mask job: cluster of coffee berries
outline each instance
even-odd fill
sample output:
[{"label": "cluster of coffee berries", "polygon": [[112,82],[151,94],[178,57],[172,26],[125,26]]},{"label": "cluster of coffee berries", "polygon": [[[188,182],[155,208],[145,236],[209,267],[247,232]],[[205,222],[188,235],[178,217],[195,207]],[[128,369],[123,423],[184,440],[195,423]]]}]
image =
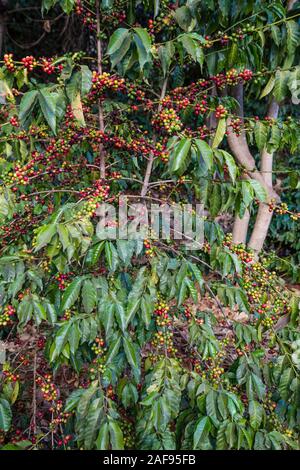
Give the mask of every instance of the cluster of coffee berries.
[{"label": "cluster of coffee berries", "polygon": [[101,338],[96,338],[94,343],[91,348],[93,352],[97,355],[101,355],[105,352],[105,348],[104,347],[105,343],[103,339]]},{"label": "cluster of coffee berries", "polygon": [[276,201],[273,197],[268,204],[269,208],[269,212],[271,212],[275,211],[275,213],[281,215],[288,214],[292,220],[296,221],[300,219],[300,213],[294,213],[290,211],[289,210],[287,204],[283,202],[278,205],[277,206]]},{"label": "cluster of coffee berries", "polygon": [[44,272],[49,273],[51,270],[51,263],[49,259],[44,259],[40,264],[40,266]]},{"label": "cluster of coffee berries", "polygon": [[25,68],[30,72],[35,68],[38,64],[37,60],[32,56],[27,56],[21,59],[21,60]]},{"label": "cluster of coffee berries", "polygon": [[156,34],[162,34],[167,28],[168,34],[176,28],[176,22],[173,11],[176,9],[176,5],[168,0],[162,0],[160,3],[160,7],[159,14],[153,19],[148,19],[148,29],[149,33],[153,36]]},{"label": "cluster of coffee berries", "polygon": [[116,396],[114,391],[112,385],[109,385],[106,389],[106,397],[111,400],[116,400]]},{"label": "cluster of coffee berries", "polygon": [[152,120],[152,124],[156,130],[161,132],[163,131],[170,135],[175,133],[181,130],[182,126],[182,122],[174,109],[170,108],[171,109],[164,109],[159,112]]},{"label": "cluster of coffee berries", "polygon": [[4,57],[4,62],[6,69],[10,72],[14,72],[16,70],[15,65],[13,59],[13,54],[5,54]]},{"label": "cluster of coffee berries", "polygon": [[231,85],[229,86],[236,85],[242,81],[247,82],[251,80],[253,76],[253,72],[249,69],[245,69],[239,72],[235,69],[231,69],[225,73],[220,73],[216,75],[211,77],[210,80],[214,83],[215,83],[218,88],[223,88],[227,85]]},{"label": "cluster of coffee berries", "polygon": [[272,317],[267,317],[267,316],[262,319],[261,324],[268,329],[273,327],[273,326],[275,322],[274,318]]},{"label": "cluster of coffee berries", "polygon": [[241,119],[239,118],[233,118],[230,123],[230,127],[232,130],[236,135],[236,136],[240,136],[241,135],[243,123]]},{"label": "cluster of coffee berries", "polygon": [[147,239],[145,239],[143,243],[144,244],[145,252],[146,255],[151,258],[155,256],[155,250],[152,246],[150,241]]},{"label": "cluster of coffee berries", "polygon": [[206,362],[201,366],[201,363],[195,361],[194,367],[196,371],[200,374],[203,381],[208,381],[215,388],[217,388],[223,381],[223,375],[225,371],[225,369],[216,364],[209,357]]},{"label": "cluster of coffee berries", "polygon": [[220,380],[221,375],[224,374],[224,369],[223,367],[215,366],[209,370],[210,376],[212,378],[213,382],[219,382]]},{"label": "cluster of coffee berries", "polygon": [[71,309],[66,309],[64,312],[62,319],[64,321],[69,321],[71,319],[72,315],[72,313],[73,313]]},{"label": "cluster of coffee berries", "polygon": [[19,125],[19,121],[17,117],[16,116],[12,116],[9,121],[12,126],[14,127],[18,127]]},{"label": "cluster of coffee berries", "polygon": [[122,92],[126,91],[126,87],[124,78],[117,77],[116,75],[112,75],[106,72],[102,74],[96,73],[98,72],[93,72],[92,81],[92,88],[88,96],[90,100],[96,96],[103,96],[105,92],[112,91],[117,92]]},{"label": "cluster of coffee berries", "polygon": [[152,346],[166,352],[171,355],[176,355],[176,354],[178,350],[174,347],[173,340],[173,332],[164,330],[166,331],[160,331],[156,332],[152,341]]},{"label": "cluster of coffee berries", "polygon": [[83,205],[80,209],[80,211],[76,214],[80,217],[90,217],[94,215],[96,210],[99,206],[101,202],[107,198],[109,194],[110,188],[108,185],[104,184],[102,180],[97,180],[93,183],[93,187],[86,188],[80,192],[80,198],[85,200]]},{"label": "cluster of coffee berries", "polygon": [[253,313],[266,316],[266,314],[274,321],[278,319],[279,316],[289,313],[290,309],[287,296],[287,292],[278,293],[277,277],[275,272],[271,272],[262,265],[259,261],[249,266],[244,267],[243,274],[240,281],[247,294],[247,297]]},{"label": "cluster of coffee berries", "polygon": [[38,339],[36,345],[37,343],[37,348],[42,350],[42,348],[43,350],[46,342],[46,338],[44,336],[40,336]]},{"label": "cluster of coffee berries", "polygon": [[96,338],[91,348],[94,353],[95,353],[96,357],[92,360],[92,365],[89,370],[90,374],[91,380],[94,380],[97,376],[98,373],[103,374],[106,370],[105,360],[105,356],[107,349],[105,346],[105,341],[101,338]]},{"label": "cluster of coffee berries", "polygon": [[15,374],[11,369],[10,365],[6,363],[3,366],[3,374],[5,382],[10,383],[14,383],[18,381],[20,377],[19,374]]},{"label": "cluster of coffee berries", "polygon": [[67,446],[69,445],[69,443],[72,439],[73,438],[72,435],[66,435],[66,436],[61,439],[60,438],[57,442],[57,445],[58,447]]},{"label": "cluster of coffee berries", "polygon": [[201,114],[205,114],[207,111],[208,110],[207,101],[206,99],[202,99],[200,103],[196,103],[194,109],[194,114],[197,116]]},{"label": "cluster of coffee berries", "polygon": [[246,82],[251,80],[253,77],[253,72],[251,70],[247,69],[244,70],[239,73],[239,77],[244,81]]},{"label": "cluster of coffee berries", "polygon": [[30,444],[29,443],[33,445],[36,443],[36,439],[33,435],[29,440],[28,437],[25,433],[25,432],[20,429],[17,428],[14,433],[14,435],[10,440],[12,444],[22,443],[22,441],[26,441],[26,444]]},{"label": "cluster of coffee berries", "polygon": [[[132,83],[131,83],[127,85],[126,86],[126,93],[128,98],[132,100],[137,101],[140,103],[145,101],[145,93],[143,90],[139,89],[137,85]],[[150,109],[152,106],[152,104],[148,103],[150,104]]]},{"label": "cluster of coffee berries", "polygon": [[5,306],[1,311],[0,309],[0,327],[3,326],[5,327],[6,326],[12,323],[12,318],[16,313],[16,311],[14,307],[10,305]]},{"label": "cluster of coffee berries", "polygon": [[69,278],[70,280],[71,273],[65,273],[67,274],[61,273],[57,273],[54,277],[54,278],[58,284],[59,291],[60,290],[65,290],[67,286],[68,288],[69,282]]},{"label": "cluster of coffee berries", "polygon": [[154,36],[155,32],[155,23],[153,19],[149,19],[148,22],[148,28],[147,28],[150,35]]},{"label": "cluster of coffee berries", "polygon": [[44,374],[46,375],[41,375],[36,378],[36,383],[39,387],[42,393],[43,397],[44,400],[48,402],[54,402],[57,400],[58,396],[58,390],[52,380],[52,376],[49,374]]},{"label": "cluster of coffee berries", "polygon": [[[80,17],[81,20],[84,25],[85,26],[91,31],[95,31],[96,29],[96,24],[97,24],[95,16],[93,15],[91,11],[87,10],[85,10],[81,0],[77,0],[75,6],[75,14]],[[105,18],[102,19],[105,20]]]},{"label": "cluster of coffee berries", "polygon": [[53,74],[55,70],[55,66],[53,64],[53,59],[49,58],[41,58],[41,63],[42,69],[45,73],[49,75]]},{"label": "cluster of coffee berries", "polygon": [[232,241],[232,234],[228,233],[225,237],[222,244],[239,257],[243,262],[247,263],[251,263],[253,260],[253,253],[250,249],[246,249],[245,245],[243,244],[234,244]]},{"label": "cluster of coffee berries", "polygon": [[205,241],[203,244],[202,249],[204,253],[209,254],[210,254],[211,250],[211,246],[209,242]]},{"label": "cluster of coffee berries", "polygon": [[76,0],[75,7],[75,13],[78,15],[83,15],[84,13],[84,9],[82,3],[82,1],[80,0]]},{"label": "cluster of coffee berries", "polygon": [[117,180],[122,179],[122,176],[120,172],[116,171],[111,171],[110,174],[110,178],[114,180]]},{"label": "cluster of coffee berries", "polygon": [[221,119],[226,117],[228,113],[226,109],[223,105],[219,105],[216,107],[215,114],[215,115],[217,119]]},{"label": "cluster of coffee berries", "polygon": [[183,306],[183,313],[186,318],[189,319],[193,316],[192,312],[189,306],[188,305],[184,305],[186,306]]},{"label": "cluster of coffee berries", "polygon": [[120,424],[120,427],[122,431],[123,436],[123,440],[125,449],[134,449],[135,443],[135,434],[133,425],[131,422],[123,420]]},{"label": "cluster of coffee berries", "polygon": [[161,327],[166,326],[171,324],[170,310],[170,306],[163,299],[159,299],[155,306],[154,313],[156,317],[156,321],[157,325]]}]

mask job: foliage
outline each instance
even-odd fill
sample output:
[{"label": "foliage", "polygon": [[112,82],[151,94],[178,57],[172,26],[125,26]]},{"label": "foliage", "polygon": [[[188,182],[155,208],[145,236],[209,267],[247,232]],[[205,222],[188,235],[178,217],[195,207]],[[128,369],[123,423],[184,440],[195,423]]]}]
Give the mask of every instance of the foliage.
[{"label": "foliage", "polygon": [[[299,88],[299,4],[288,10],[285,1],[158,1],[145,2],[101,1],[43,0],[41,9],[44,20],[54,11],[71,21],[78,21],[95,46],[91,54],[75,50],[58,56],[54,47],[52,57],[13,54],[12,45],[5,53],[0,71],[1,129],[0,138],[1,160],[0,218],[2,238],[0,264],[0,337],[7,356],[1,372],[0,423],[2,449],[197,449],[202,450],[239,449],[262,450],[299,449],[300,364],[299,299],[297,289],[288,289],[280,275],[284,272],[297,282],[297,270],[284,268],[286,253],[276,252],[280,242],[292,250],[296,266],[298,208],[292,195],[299,189],[299,123],[294,105]],[[97,209],[102,201],[118,207],[120,195],[131,201],[203,203],[204,244],[191,251],[175,239],[102,239],[97,230]],[[233,217],[243,217],[247,210],[254,219],[258,205],[275,213],[271,232],[273,252],[257,254],[243,244],[235,244],[230,234]],[[258,162],[261,152],[277,153],[273,173],[285,178],[280,188],[281,201],[270,199],[268,190],[252,168],[242,166],[228,145],[230,135],[244,137]],[[282,107],[278,118],[269,118],[264,109],[272,99]],[[244,89],[245,118],[240,117],[235,90]]]}]

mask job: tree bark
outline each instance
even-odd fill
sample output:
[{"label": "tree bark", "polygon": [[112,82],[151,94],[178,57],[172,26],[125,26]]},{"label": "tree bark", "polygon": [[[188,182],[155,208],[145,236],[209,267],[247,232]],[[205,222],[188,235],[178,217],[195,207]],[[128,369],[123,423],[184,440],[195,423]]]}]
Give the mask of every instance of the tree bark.
[{"label": "tree bark", "polygon": [[[260,171],[257,170],[254,159],[250,152],[246,139],[246,135],[243,131],[240,136],[236,136],[233,132],[228,135],[228,143],[230,148],[237,160],[245,169],[245,177],[252,178],[259,182],[265,188],[267,195],[267,203],[272,199],[281,200],[275,190],[274,192],[272,181],[273,155],[268,152],[266,148],[262,150],[261,159],[261,166]],[[249,242],[248,246],[253,249],[258,254],[263,247],[269,228],[273,213],[269,208],[268,204],[260,203],[255,223]],[[233,239],[234,243],[245,243],[246,241],[250,217],[248,211],[241,220],[237,214],[233,229]],[[234,95],[239,104],[241,118],[243,121],[243,85],[241,84],[236,87]],[[267,115],[272,118],[277,119],[279,111],[279,105],[273,97],[269,106]],[[297,0],[289,0],[287,3],[287,11],[292,9]],[[230,125],[230,118],[227,123]]]},{"label": "tree bark", "polygon": [[248,209],[247,208],[244,214],[244,215],[241,219],[238,214],[235,217],[232,234],[233,243],[238,244],[246,244],[248,229],[250,218],[250,213]]},{"label": "tree bark", "polygon": [[[262,249],[267,236],[273,213],[265,203],[260,203],[255,223],[249,242],[248,246],[254,250],[254,252],[259,253]],[[274,192],[272,182],[273,156],[273,153],[269,153],[266,148],[264,148],[261,155],[261,175],[265,182],[267,188],[269,188],[268,193],[268,199],[274,197],[276,201],[280,198],[276,195],[275,198],[273,194]],[[279,111],[279,106],[275,99],[272,99],[267,114],[269,118],[277,119]]]}]

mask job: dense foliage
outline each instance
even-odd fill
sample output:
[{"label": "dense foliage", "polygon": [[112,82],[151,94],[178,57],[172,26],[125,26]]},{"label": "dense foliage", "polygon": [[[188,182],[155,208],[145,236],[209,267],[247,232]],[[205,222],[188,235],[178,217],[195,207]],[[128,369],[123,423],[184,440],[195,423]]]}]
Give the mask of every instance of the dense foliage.
[{"label": "dense foliage", "polygon": [[[252,449],[299,449],[300,411],[300,361],[299,296],[295,282],[299,282],[299,122],[297,108],[300,89],[299,45],[300,35],[300,3],[295,1],[165,0],[134,1],[112,0],[44,0],[40,2],[0,2],[0,46],[3,50],[0,74],[0,183],[0,363],[0,438],[2,449]],[[168,239],[100,239],[96,232],[96,210],[103,201],[118,207],[120,196],[126,196],[130,202],[204,204],[204,243],[192,251],[171,235]],[[42,26],[39,41],[30,36],[36,23]],[[24,37],[30,53],[24,53]]]}]

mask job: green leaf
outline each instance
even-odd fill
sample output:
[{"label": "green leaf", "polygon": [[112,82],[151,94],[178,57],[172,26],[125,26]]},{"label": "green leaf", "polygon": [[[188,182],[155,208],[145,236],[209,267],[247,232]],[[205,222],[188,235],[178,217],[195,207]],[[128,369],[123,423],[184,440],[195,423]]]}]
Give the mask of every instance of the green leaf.
[{"label": "green leaf", "polygon": [[260,426],[262,422],[264,411],[263,406],[258,402],[252,399],[249,403],[249,411],[250,421],[251,427],[255,430],[257,430]]},{"label": "green leaf", "polygon": [[116,269],[119,263],[119,259],[117,251],[113,243],[108,241],[106,241],[105,244],[105,254],[107,263],[110,270],[110,271],[114,272]]},{"label": "green leaf", "polygon": [[254,128],[254,134],[256,143],[259,150],[262,150],[265,146],[267,141],[268,133],[268,128],[266,124],[261,121],[257,121]]},{"label": "green leaf", "polygon": [[111,60],[111,67],[114,68],[117,64],[121,62],[124,57],[125,57],[127,53],[130,48],[132,42],[132,38],[131,35],[128,35],[125,39],[121,46],[115,53],[111,54],[110,58]]},{"label": "green leaf", "polygon": [[299,24],[295,21],[291,20],[286,22],[287,34],[287,48],[288,54],[292,56],[299,45],[300,41],[300,31]]},{"label": "green leaf", "polygon": [[95,287],[91,280],[85,280],[83,284],[81,295],[82,299],[83,306],[86,313],[91,313],[95,307],[97,300],[97,295]]},{"label": "green leaf", "polygon": [[216,450],[224,450],[227,448],[226,435],[226,431],[228,423],[228,421],[224,421],[220,426],[218,429],[216,443]]},{"label": "green leaf", "polygon": [[213,140],[212,147],[213,148],[217,148],[222,141],[224,137],[226,130],[226,120],[227,119],[223,118],[219,120],[215,135]]},{"label": "green leaf", "polygon": [[209,170],[212,168],[213,162],[213,152],[210,146],[203,140],[199,139],[195,139],[194,141],[199,152],[204,161],[206,166]]},{"label": "green leaf", "polygon": [[279,102],[281,101],[286,97],[288,90],[289,72],[285,71],[278,70],[275,75],[275,82],[274,86],[273,91],[274,96],[278,103]]},{"label": "green leaf", "polygon": [[57,232],[59,236],[59,238],[62,244],[64,250],[66,250],[70,244],[69,235],[69,233],[65,225],[63,224],[58,224],[57,227]]},{"label": "green leaf", "polygon": [[92,266],[96,264],[100,257],[102,251],[104,247],[105,241],[101,241],[101,242],[96,244],[89,249],[86,256],[85,261],[88,265]]},{"label": "green leaf", "polygon": [[217,394],[214,390],[210,390],[206,397],[206,408],[207,414],[210,418],[215,426],[218,426],[219,422],[217,412],[217,406],[216,402],[217,398]]},{"label": "green leaf", "polygon": [[43,114],[46,120],[54,134],[56,134],[56,107],[59,96],[58,93],[51,93],[45,88],[43,89],[39,89],[39,93],[38,97],[40,106]]},{"label": "green leaf", "polygon": [[183,166],[186,160],[190,150],[191,146],[191,139],[187,138],[182,138],[179,143],[177,143],[174,149],[171,153],[171,155],[169,161],[169,167],[171,172],[175,172],[181,169]]},{"label": "green leaf", "polygon": [[118,353],[120,348],[121,341],[121,337],[119,337],[119,338],[111,342],[106,358],[106,363],[109,364]]},{"label": "green leaf", "polygon": [[109,429],[111,446],[112,450],[123,450],[124,448],[123,435],[121,429],[119,425],[116,421],[110,421],[109,424]]},{"label": "green leaf", "polygon": [[53,344],[53,348],[51,348],[50,357],[50,362],[53,362],[60,355],[64,348],[68,340],[68,335],[70,330],[71,324],[72,323],[68,322],[66,323],[60,327],[55,336],[54,342]]},{"label": "green leaf", "polygon": [[89,67],[85,65],[81,65],[80,70],[81,68],[81,93],[84,97],[90,90],[92,85],[92,72],[89,68]]},{"label": "green leaf", "polygon": [[115,315],[120,328],[121,328],[124,333],[126,329],[126,317],[125,310],[123,305],[120,301],[116,300],[114,304],[115,310]]},{"label": "green leaf", "polygon": [[8,432],[10,428],[12,419],[12,412],[9,403],[6,399],[2,398],[0,398],[0,430],[5,431],[3,432]]},{"label": "green leaf", "polygon": [[68,336],[68,341],[70,348],[71,353],[72,353],[74,356],[79,346],[80,341],[81,337],[81,332],[79,329],[78,322],[73,322],[70,328],[70,330]]},{"label": "green leaf", "polygon": [[136,46],[137,50],[140,69],[143,70],[145,64],[150,61],[150,54],[149,50],[146,49],[143,43],[141,38],[138,34],[134,34],[134,42]]},{"label": "green leaf", "polygon": [[65,13],[69,15],[72,11],[75,5],[75,1],[73,0],[60,0],[60,3],[61,7]]},{"label": "green leaf", "polygon": [[99,430],[100,422],[102,413],[103,403],[103,396],[94,400],[89,408],[85,423],[84,436],[84,443],[85,449],[91,449],[94,447],[96,438],[97,431]]},{"label": "green leaf", "polygon": [[173,42],[169,41],[164,44],[166,45],[159,46],[158,50],[158,54],[162,67],[164,78],[167,74],[169,70],[172,60],[174,57],[175,52],[175,48]]},{"label": "green leaf", "polygon": [[38,325],[40,324],[42,320],[47,320],[47,315],[46,311],[44,307],[40,302],[36,301],[33,302],[33,307],[35,315],[36,324]]},{"label": "green leaf", "polygon": [[111,55],[115,53],[120,49],[122,45],[129,36],[130,34],[128,29],[123,28],[119,28],[114,32],[110,38],[107,51],[109,55]]},{"label": "green leaf", "polygon": [[260,98],[262,98],[268,95],[273,90],[275,83],[275,79],[274,75],[271,75],[266,85],[261,93]]},{"label": "green leaf", "polygon": [[109,428],[108,423],[103,423],[105,424],[101,425],[100,430],[98,436],[96,440],[96,448],[99,450],[108,450],[109,448]]},{"label": "green leaf", "polygon": [[84,389],[74,389],[68,397],[66,401],[66,404],[64,410],[65,412],[69,412],[74,410],[77,406],[82,395],[83,395],[84,391]]},{"label": "green leaf", "polygon": [[193,17],[192,17],[190,9],[186,6],[184,5],[183,7],[177,8],[173,14],[177,22],[181,29],[185,31],[188,31],[195,23],[195,19],[193,22]]},{"label": "green leaf", "polygon": [[137,352],[134,346],[134,343],[133,343],[124,337],[123,338],[123,343],[126,356],[127,359],[130,365],[131,365],[133,369],[139,369],[138,358]]},{"label": "green leaf", "polygon": [[191,34],[184,34],[178,37],[178,41],[182,43],[183,46],[187,53],[191,56],[194,61],[199,63],[202,67],[204,60],[204,55],[203,48],[199,46],[199,43],[194,39],[193,38]]},{"label": "green leaf", "polygon": [[229,174],[233,183],[235,182],[237,174],[237,166],[234,159],[232,155],[227,152],[223,150],[218,151],[223,155],[226,165],[228,169]]},{"label": "green leaf", "polygon": [[221,188],[219,184],[214,184],[212,190],[211,196],[209,200],[209,210],[212,216],[212,217],[216,217],[221,209],[222,205],[222,199]]},{"label": "green leaf", "polygon": [[28,299],[28,297],[25,297],[19,305],[18,308],[17,312],[19,320],[19,327],[23,326],[31,320],[33,311],[33,304]]},{"label": "green leaf", "polygon": [[231,45],[228,56],[228,67],[233,67],[236,62],[237,62],[239,49],[238,48],[238,44],[235,42],[234,41]]},{"label": "green leaf", "polygon": [[150,53],[151,47],[151,38],[147,30],[143,28],[137,27],[139,28],[134,28],[134,30],[140,39],[144,48],[145,49],[147,54]]},{"label": "green leaf", "polygon": [[37,90],[34,90],[24,93],[20,102],[19,113],[19,117],[21,124],[24,124],[29,116],[32,112],[37,100],[38,91]]},{"label": "green leaf", "polygon": [[249,182],[249,183],[254,190],[256,196],[260,201],[265,202],[267,199],[267,194],[265,189],[261,184],[261,183],[253,179],[251,179],[247,181]]},{"label": "green leaf", "polygon": [[209,418],[210,417],[202,417],[198,422],[195,429],[193,437],[193,449],[198,449],[200,444],[205,442],[208,436],[211,429],[211,422]]},{"label": "green leaf", "polygon": [[61,307],[61,311],[64,311],[72,307],[78,298],[82,282],[82,278],[76,278],[66,289],[63,294],[62,299]]},{"label": "green leaf", "polygon": [[56,232],[56,228],[55,224],[49,224],[51,225],[46,225],[41,227],[38,231],[35,244],[35,252],[40,250],[42,248],[50,243],[52,239]]},{"label": "green leaf", "polygon": [[286,400],[289,398],[290,392],[290,387],[292,380],[294,377],[294,373],[292,368],[286,368],[283,372],[280,378],[279,389],[280,394],[283,399]]}]

